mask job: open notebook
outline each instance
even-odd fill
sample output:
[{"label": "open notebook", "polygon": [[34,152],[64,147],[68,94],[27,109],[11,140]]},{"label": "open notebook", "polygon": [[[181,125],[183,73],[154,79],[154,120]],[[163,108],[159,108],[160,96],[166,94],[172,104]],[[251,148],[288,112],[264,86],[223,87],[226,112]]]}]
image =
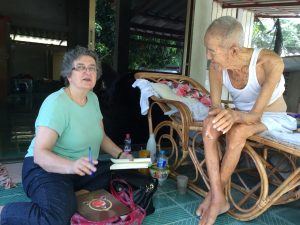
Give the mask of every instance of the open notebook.
[{"label": "open notebook", "polygon": [[110,160],[114,163],[110,166],[110,170],[128,169],[148,168],[150,165],[151,167],[151,158],[136,158],[132,161],[131,161],[128,159],[112,159]]}]

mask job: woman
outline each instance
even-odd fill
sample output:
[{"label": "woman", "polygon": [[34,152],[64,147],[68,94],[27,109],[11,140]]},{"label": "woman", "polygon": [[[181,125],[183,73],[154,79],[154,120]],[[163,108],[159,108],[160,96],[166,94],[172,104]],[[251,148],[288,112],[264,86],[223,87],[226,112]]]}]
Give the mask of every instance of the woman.
[{"label": "woman", "polygon": [[46,98],[41,107],[35,123],[36,135],[32,141],[24,160],[22,175],[23,186],[27,196],[33,201],[7,204],[3,209],[1,215],[1,224],[32,225],[38,224],[43,225],[64,225],[69,224],[70,219],[76,210],[76,201],[75,192],[82,189],[91,191],[107,187],[110,179],[109,162],[103,162],[99,163],[98,158],[100,146],[102,150],[116,158],[125,158],[132,159],[131,155],[125,153],[106,136],[102,121],[102,116],[97,97],[92,91],[101,74],[101,70],[98,58],[94,52],[82,47],[77,47],[65,54],[62,65],[61,75],[65,80],[66,87],[54,92]]}]

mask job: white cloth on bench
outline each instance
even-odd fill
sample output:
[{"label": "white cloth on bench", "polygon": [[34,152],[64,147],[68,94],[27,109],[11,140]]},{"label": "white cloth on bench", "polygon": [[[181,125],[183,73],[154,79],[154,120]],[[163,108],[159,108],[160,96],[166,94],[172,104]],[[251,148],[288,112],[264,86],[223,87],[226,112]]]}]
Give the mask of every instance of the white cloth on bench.
[{"label": "white cloth on bench", "polygon": [[154,90],[151,85],[151,84],[152,83],[145,79],[137,79],[132,85],[133,88],[137,87],[140,89],[141,93],[140,101],[141,113],[143,115],[147,115],[149,108],[149,102],[148,98],[155,95],[155,96],[159,97],[157,93]]},{"label": "white cloth on bench", "polygon": [[300,133],[295,132],[293,133],[284,133],[277,131],[269,131],[267,130],[258,135],[261,136],[265,138],[270,139],[276,142],[294,147],[300,150]]},{"label": "white cloth on bench", "polygon": [[297,129],[297,120],[291,116],[284,112],[264,112],[262,116],[261,121],[268,129],[259,135],[274,140],[275,140],[280,143],[282,143],[298,147],[299,147],[300,150],[300,133],[293,132]]},{"label": "white cloth on bench", "polygon": [[268,129],[270,131],[276,131],[284,133],[291,133],[295,130],[297,129],[297,120],[291,116],[290,116],[285,112],[264,112],[262,116],[261,121]]}]

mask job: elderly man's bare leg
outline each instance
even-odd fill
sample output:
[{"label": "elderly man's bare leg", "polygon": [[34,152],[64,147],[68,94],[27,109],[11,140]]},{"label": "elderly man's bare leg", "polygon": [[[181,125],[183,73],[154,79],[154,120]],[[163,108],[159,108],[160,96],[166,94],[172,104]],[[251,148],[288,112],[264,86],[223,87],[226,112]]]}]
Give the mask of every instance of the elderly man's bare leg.
[{"label": "elderly man's bare leg", "polygon": [[226,135],[226,150],[224,155],[222,161],[220,169],[216,166],[218,157],[216,154],[216,147],[213,140],[207,139],[204,136],[206,158],[210,181],[211,187],[210,194],[206,198],[202,204],[198,207],[197,211],[202,217],[198,225],[213,225],[217,217],[217,216],[228,211],[230,206],[228,202],[226,201],[224,191],[225,186],[228,182],[238,163],[243,148],[248,137],[254,134],[259,133],[267,129],[261,122],[256,124],[246,125],[242,124],[233,126],[230,130]]},{"label": "elderly man's bare leg", "polygon": [[[200,225],[202,223],[201,221],[205,221],[216,220],[210,218],[215,216],[207,216],[212,214],[216,214],[215,217],[217,217],[217,215],[225,210],[228,211],[227,207],[228,203],[225,199],[220,175],[220,160],[218,150],[218,138],[221,133],[214,129],[211,129],[211,122],[209,119],[205,121],[205,127],[204,132],[208,130],[210,131],[210,136],[205,135],[203,136],[204,144],[205,157],[208,176],[210,179],[210,190],[203,203],[199,205],[198,210],[197,208],[196,214],[202,217],[200,221]],[[216,203],[217,207],[214,206]],[[216,208],[219,207],[221,208]]]},{"label": "elderly man's bare leg", "polygon": [[254,134],[259,133],[265,130],[266,130],[266,128],[263,124],[259,123],[260,124],[246,125],[237,125],[233,127],[232,128],[228,133],[226,136],[226,148],[224,156],[223,155],[220,171],[221,181],[224,188],[235,169],[240,159],[241,153],[245,145],[247,138],[253,135]]},{"label": "elderly man's bare leg", "polygon": [[204,124],[203,134],[204,146],[206,165],[208,172],[208,176],[211,177],[210,181],[211,189],[210,189],[208,194],[204,200],[199,206],[196,211],[196,215],[201,216],[202,216],[209,207],[211,200],[211,196],[212,192],[220,183],[221,182],[220,177],[220,161],[218,151],[218,138],[221,134],[222,133],[213,128],[212,121],[214,117],[209,117],[204,120],[203,126]]},{"label": "elderly man's bare leg", "polygon": [[247,138],[255,133],[265,130],[264,126],[260,124],[255,125],[241,125],[235,126],[227,133],[226,138],[226,149],[225,154],[222,160],[221,167],[222,168],[218,168],[216,160],[219,157],[215,154],[217,149],[215,145],[214,141],[207,141],[206,139],[205,148],[210,150],[206,155],[207,164],[210,180],[211,185],[211,189],[208,195],[202,204],[198,207],[197,211],[202,217],[199,223],[201,225],[210,225],[215,223],[217,216],[229,210],[230,206],[225,197],[224,189],[239,160],[241,152],[245,144]]}]

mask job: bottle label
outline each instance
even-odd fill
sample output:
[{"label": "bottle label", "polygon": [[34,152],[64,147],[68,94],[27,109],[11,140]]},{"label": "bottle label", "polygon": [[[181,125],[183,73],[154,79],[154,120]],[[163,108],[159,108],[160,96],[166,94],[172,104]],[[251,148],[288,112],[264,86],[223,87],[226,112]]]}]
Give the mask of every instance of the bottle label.
[{"label": "bottle label", "polygon": [[167,165],[165,164],[167,164],[166,159],[162,158],[159,158],[157,162],[157,168],[161,169],[165,169]]},{"label": "bottle label", "polygon": [[124,152],[131,152],[131,146],[129,145],[125,145],[124,148]]},{"label": "bottle label", "polygon": [[124,141],[124,150],[123,148],[124,152],[130,153],[128,152],[131,152],[131,142],[130,135],[128,134],[126,134],[126,137]]}]

